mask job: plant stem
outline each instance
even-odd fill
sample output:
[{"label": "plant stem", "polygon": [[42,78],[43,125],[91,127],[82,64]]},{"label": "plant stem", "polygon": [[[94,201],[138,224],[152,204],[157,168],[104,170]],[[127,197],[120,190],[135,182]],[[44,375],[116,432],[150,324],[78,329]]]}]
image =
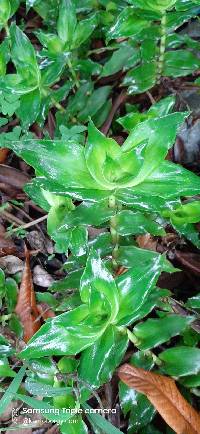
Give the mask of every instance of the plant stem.
[{"label": "plant stem", "polygon": [[160,41],[159,54],[157,66],[157,83],[159,83],[162,75],[163,69],[164,57],[166,45],[166,12],[164,12],[161,19],[161,25],[160,30],[161,28],[161,37]]},{"label": "plant stem", "polygon": [[80,86],[76,73],[71,62],[70,58],[69,57],[67,61],[68,65],[68,66],[70,70],[70,71],[75,83],[76,87],[79,88]]},{"label": "plant stem", "polygon": [[116,199],[114,195],[111,195],[109,198],[109,207],[116,210],[115,215],[111,217],[110,222],[110,231],[111,235],[112,243],[114,247],[112,253],[112,261],[113,269],[117,269],[118,268],[118,264],[116,260],[118,255],[119,241],[119,235],[117,232],[117,227],[116,218],[117,208]]}]

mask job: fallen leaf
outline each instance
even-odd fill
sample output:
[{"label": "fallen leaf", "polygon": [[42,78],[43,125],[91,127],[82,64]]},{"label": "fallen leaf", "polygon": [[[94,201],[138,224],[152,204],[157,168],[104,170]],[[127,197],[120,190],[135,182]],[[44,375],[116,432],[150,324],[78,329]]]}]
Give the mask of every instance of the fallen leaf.
[{"label": "fallen leaf", "polygon": [[6,237],[2,234],[0,234],[0,256],[11,255],[13,254],[17,254],[17,248],[11,238],[4,238]]},{"label": "fallen leaf", "polygon": [[118,373],[120,379],[131,388],[146,395],[149,400],[154,406],[169,426],[178,434],[199,434],[200,430],[200,416],[183,397],[176,386],[175,381],[169,377],[150,372],[143,369],[134,367],[128,364],[125,364],[119,368]]},{"label": "fallen leaf", "polygon": [[0,149],[0,164],[3,164],[5,162],[9,152],[10,152],[8,148],[4,148]]},{"label": "fallen leaf", "polygon": [[39,303],[38,305],[37,303],[37,308],[39,313],[43,319],[44,320],[48,320],[46,319],[51,318],[55,317],[55,313],[54,312],[49,306],[47,303]]},{"label": "fallen leaf", "polygon": [[155,251],[157,251],[157,240],[154,238],[149,234],[143,234],[145,235],[141,235],[137,236],[136,240],[139,247],[145,249]]},{"label": "fallen leaf", "polygon": [[47,288],[54,282],[54,280],[50,274],[43,268],[39,265],[36,265],[33,270],[33,280],[34,284],[35,284],[42,287]]},{"label": "fallen leaf", "polygon": [[193,272],[194,274],[199,275],[200,273],[200,255],[195,253],[186,252],[182,252],[177,250],[175,252],[175,256],[178,261],[184,266]]},{"label": "fallen leaf", "polygon": [[0,268],[2,268],[5,272],[6,273],[12,275],[21,272],[23,269],[23,261],[19,258],[17,256],[11,255],[6,255],[8,256],[1,257],[0,260]]},{"label": "fallen leaf", "polygon": [[36,304],[35,294],[33,285],[32,276],[30,265],[30,255],[29,251],[25,248],[25,264],[24,269],[22,274],[22,278],[19,292],[17,304],[15,310],[16,313],[19,317],[24,330],[24,336],[23,338],[26,343],[34,334],[40,328],[41,324],[39,320],[37,320],[39,313]]},{"label": "fallen leaf", "polygon": [[9,166],[1,164],[0,167],[0,182],[3,183],[13,186],[15,188],[22,190],[25,184],[30,181],[30,177],[26,174],[19,170]]}]

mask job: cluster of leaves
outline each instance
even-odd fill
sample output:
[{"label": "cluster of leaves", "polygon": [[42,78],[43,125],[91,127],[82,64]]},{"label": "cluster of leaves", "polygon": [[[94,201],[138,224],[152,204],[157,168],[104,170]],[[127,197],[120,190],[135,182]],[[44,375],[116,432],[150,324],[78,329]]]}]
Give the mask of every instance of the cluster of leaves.
[{"label": "cluster of leaves", "polygon": [[[200,194],[200,181],[198,176],[166,159],[169,150],[174,144],[177,132],[190,112],[175,112],[175,97],[170,95],[153,104],[149,110],[141,113],[136,106],[131,106],[128,113],[117,119],[117,123],[129,134],[122,146],[99,131],[111,108],[112,85],[97,86],[98,82],[123,70],[121,85],[128,88],[128,93],[143,93],[161,81],[163,77],[181,77],[194,73],[200,65],[197,54],[198,42],[176,30],[200,11],[197,0],[157,0],[79,1],[65,0],[48,2],[39,0],[27,1],[27,9],[32,8],[43,18],[44,28],[33,32],[38,41],[34,45],[24,31],[24,22],[16,26],[15,17],[20,1],[4,0],[0,13],[0,25],[6,36],[0,46],[1,90],[0,100],[2,115],[0,126],[4,126],[17,117],[19,125],[12,130],[1,135],[0,146],[9,148],[35,169],[36,177],[24,187],[27,194],[48,213],[47,226],[48,233],[55,242],[56,252],[68,256],[64,268],[67,273],[64,279],[53,283],[46,293],[36,293],[38,301],[46,302],[59,314],[32,331],[32,336],[23,350],[15,355],[24,365],[17,374],[10,367],[5,357],[0,362],[0,376],[15,376],[0,403],[1,413],[14,396],[34,408],[47,410],[48,419],[60,423],[60,433],[87,433],[88,428],[79,410],[89,411],[88,401],[102,385],[111,380],[114,372],[125,356],[128,346],[134,344],[137,350],[130,361],[133,365],[148,370],[155,369],[159,372],[176,378],[192,403],[192,392],[199,394],[200,378],[200,363],[199,336],[193,329],[197,314],[193,309],[199,309],[199,296],[189,299],[187,305],[192,315],[175,314],[170,303],[170,291],[158,287],[158,278],[162,272],[173,273],[177,271],[164,255],[137,247],[137,236],[148,234],[158,237],[164,236],[169,224],[198,248],[200,243],[195,225],[200,219],[200,201],[194,197]],[[125,417],[129,414],[129,433],[155,433],[157,428],[152,423],[156,410],[143,393],[145,389],[132,383],[134,391],[120,382],[120,404]],[[8,316],[16,309],[17,289],[2,273],[0,277],[0,294],[9,301]],[[104,432],[116,434],[121,432],[99,415],[87,412],[88,419],[95,433]],[[47,124],[50,113],[54,115],[55,139],[51,139]],[[0,343],[6,357],[15,352],[2,336]],[[45,130],[43,139],[35,138],[32,127],[36,123]],[[91,39],[103,38],[107,45],[96,49],[91,48]],[[77,414],[60,412],[59,416],[50,412],[53,408],[77,410]],[[107,52],[103,62],[96,62],[92,56]],[[26,372],[23,395],[17,392]],[[90,226],[98,229],[94,237],[90,237]],[[167,422],[176,430],[176,425],[167,417]],[[55,292],[62,296],[58,303],[54,296]],[[44,400],[37,400],[34,396],[41,396]]]}]

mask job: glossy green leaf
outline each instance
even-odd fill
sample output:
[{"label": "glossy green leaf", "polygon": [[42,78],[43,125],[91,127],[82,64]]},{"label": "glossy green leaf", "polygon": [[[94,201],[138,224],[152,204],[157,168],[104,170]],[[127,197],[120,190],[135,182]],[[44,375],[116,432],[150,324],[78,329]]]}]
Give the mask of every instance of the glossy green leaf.
[{"label": "glossy green leaf", "polygon": [[139,60],[139,51],[128,44],[125,45],[121,44],[123,46],[118,49],[119,50],[114,51],[114,52],[110,58],[104,65],[101,73],[101,77],[104,77],[115,74],[117,72],[122,69],[124,70],[128,68],[130,66],[129,65],[133,67]]},{"label": "glossy green leaf", "polygon": [[[117,283],[120,290],[120,308],[116,320],[118,325],[128,325],[137,320],[147,315],[158,302],[159,298],[163,296],[162,290],[155,288],[157,280],[161,272],[165,267],[164,257],[154,252],[149,251],[150,255],[144,250],[130,246],[125,247],[120,247],[120,250],[118,260],[127,267],[132,268],[125,273],[117,278]],[[141,266],[143,271],[141,274]]]},{"label": "glossy green leaf", "polygon": [[15,371],[10,368],[8,361],[6,357],[1,357],[0,360],[0,378],[3,377],[15,377],[16,375]]},{"label": "glossy green leaf", "polygon": [[178,315],[170,315],[163,318],[157,319],[148,319],[144,322],[138,324],[134,327],[133,331],[134,335],[138,338],[139,342],[138,347],[143,350],[147,350],[155,347],[163,343],[168,341],[172,337],[181,334],[184,330],[191,322],[194,319],[191,317],[182,317]]},{"label": "glossy green leaf", "polygon": [[130,131],[140,122],[142,122],[150,118],[162,117],[168,114],[172,111],[173,108],[175,103],[175,99],[174,96],[169,96],[167,97],[162,99],[158,102],[152,105],[148,111],[144,113],[136,112],[131,112],[122,117],[117,119],[117,123],[118,121],[126,130]]},{"label": "glossy green leaf", "polygon": [[200,309],[200,294],[199,294],[195,295],[195,296],[188,299],[186,303],[186,307],[187,306],[194,309]]},{"label": "glossy green leaf", "polygon": [[87,253],[88,245],[88,232],[86,227],[81,226],[79,227],[75,227],[72,231],[70,242],[70,249],[74,255],[79,256],[81,256]]},{"label": "glossy green leaf", "polygon": [[7,407],[10,403],[18,389],[22,381],[25,374],[26,369],[23,365],[19,370],[15,377],[6,390],[6,391],[0,401],[0,414],[3,414]]},{"label": "glossy green leaf", "polygon": [[30,378],[26,378],[25,383],[25,389],[31,394],[37,396],[47,397],[62,396],[64,392],[65,393],[69,393],[72,392],[72,388],[70,387],[58,388],[60,387],[54,387],[49,385],[43,384]]},{"label": "glossy green leaf", "polygon": [[195,200],[185,204],[182,204],[173,211],[169,212],[163,212],[163,215],[167,217],[169,216],[174,224],[178,224],[194,223],[198,223],[200,220],[200,201],[196,200]]},{"label": "glossy green leaf", "polygon": [[27,128],[34,123],[38,116],[40,111],[40,108],[41,98],[39,89],[35,89],[35,90],[31,92],[21,96],[20,101],[20,106],[18,110],[17,109],[17,114],[19,117],[22,123],[23,128],[25,129]]},{"label": "glossy green leaf", "polygon": [[70,45],[71,44],[74,33],[77,23],[75,6],[73,1],[71,0],[62,0],[59,7],[59,15],[57,24],[57,28],[58,34],[61,40]]},{"label": "glossy green leaf", "polygon": [[75,309],[47,321],[31,339],[26,347],[21,351],[20,356],[23,359],[38,358],[45,356],[58,355],[75,355],[92,344],[103,332],[105,327],[105,323],[100,321],[97,317],[96,322],[91,315],[88,308],[85,304]]},{"label": "glossy green leaf", "polygon": [[108,32],[107,37],[108,40],[113,39],[124,37],[128,37],[136,35],[146,28],[151,24],[141,16],[138,16],[135,12],[134,8],[128,7],[121,12],[117,18],[116,22],[111,28]]},{"label": "glossy green leaf", "polygon": [[79,23],[78,23],[74,33],[73,36],[72,48],[77,48],[88,39],[95,28],[97,23],[96,17],[95,13],[88,18],[84,20],[79,21]]},{"label": "glossy green leaf", "polygon": [[88,419],[94,426],[98,428],[106,434],[122,434],[122,431],[121,431],[117,428],[114,426],[102,416],[99,414],[91,412],[91,407],[87,404],[84,403],[83,406],[84,409]]},{"label": "glossy green leaf", "polygon": [[163,230],[162,226],[155,222],[149,217],[139,212],[129,211],[130,210],[125,210],[118,213],[115,219],[117,227],[117,230],[120,235],[143,234],[148,232],[154,235],[164,235],[165,231]]},{"label": "glossy green leaf", "polygon": [[7,308],[9,313],[13,312],[17,302],[18,288],[17,284],[15,280],[11,278],[7,278],[6,280],[5,287],[5,292],[6,302]]},{"label": "glossy green leaf", "polygon": [[[90,347],[83,352],[81,356],[79,369],[78,370],[80,378],[85,382],[86,382],[93,388],[97,388],[101,385],[109,381],[112,376],[114,371],[121,361],[127,348],[128,342],[128,338],[126,332],[121,331],[115,326],[110,326],[98,340]],[[88,394],[90,394],[90,390],[87,390]]]},{"label": "glossy green leaf", "polygon": [[167,76],[177,77],[181,76],[185,76],[190,74],[192,73],[200,67],[200,60],[193,54],[189,51],[183,50],[177,50],[175,51],[168,51],[165,53],[163,74]]},{"label": "glossy green leaf", "polygon": [[156,63],[154,62],[148,62],[150,63],[145,63],[129,71],[126,75],[123,81],[124,86],[129,86],[128,91],[131,95],[132,94],[142,93],[150,89],[156,84]]},{"label": "glossy green leaf", "polygon": [[[84,148],[80,145],[75,143],[71,140],[67,142],[59,140],[52,141],[50,140],[22,140],[18,142],[17,141],[7,144],[12,149],[28,163],[34,167],[39,173],[51,178],[55,182],[68,188],[80,189],[85,188],[98,189],[99,185],[93,180],[86,166],[84,155]],[[52,158],[54,163],[52,168]]]},{"label": "glossy green leaf", "polygon": [[94,116],[102,107],[107,100],[109,95],[111,91],[111,87],[109,86],[104,86],[95,90],[88,98],[82,110],[80,111],[79,112],[78,117],[81,122],[86,122],[91,117],[93,118]]},{"label": "glossy green leaf", "polygon": [[30,81],[35,84],[35,85],[39,83],[40,79],[39,66],[38,68],[35,52],[33,47],[31,43],[25,34],[13,23],[10,28],[11,42],[11,49],[12,59],[14,63],[18,73],[25,81]]},{"label": "glossy green leaf", "polygon": [[137,0],[133,3],[137,6],[142,8],[143,9],[151,10],[162,13],[168,9],[170,9],[175,5],[176,1],[177,0]]},{"label": "glossy green leaf", "polygon": [[[119,386],[119,392],[120,404],[122,408],[123,412],[125,416],[130,412],[129,422],[128,429],[128,433],[134,433],[143,427],[149,424],[156,412],[154,407],[151,404],[145,395],[137,392],[133,389],[128,387],[120,381]],[[134,354],[131,358],[130,363],[134,366],[141,367],[147,370],[151,370],[154,364],[151,355],[141,351]]]},{"label": "glossy green leaf", "polygon": [[65,422],[60,426],[60,430],[61,434],[86,434],[88,433],[88,429],[87,426],[80,415],[76,416],[75,416],[68,421],[69,422]]},{"label": "glossy green leaf", "polygon": [[188,196],[199,194],[200,190],[200,182],[199,177],[190,171],[177,164],[174,164],[168,161],[163,161],[157,169],[149,175],[143,182],[134,188],[133,192],[147,193],[155,195],[159,195],[165,198],[172,198]]},{"label": "glossy green leaf", "polygon": [[6,340],[4,336],[0,334],[0,352],[1,356],[8,356],[12,355],[15,351],[12,347],[8,340],[7,339]]},{"label": "glossy green leaf", "polygon": [[9,0],[3,0],[1,1],[0,16],[0,26],[3,27],[7,22],[9,18],[11,13],[11,9],[10,2]]},{"label": "glossy green leaf", "polygon": [[114,213],[113,209],[109,208],[108,201],[102,201],[98,203],[84,202],[72,211],[67,213],[65,217],[62,222],[62,226],[66,227],[68,229],[80,225],[90,225],[99,226],[103,223],[109,220]]},{"label": "glossy green leaf", "polygon": [[114,321],[118,312],[119,308],[119,292],[114,279],[110,272],[106,269],[101,260],[99,254],[92,250],[88,258],[85,270],[81,278],[80,286],[80,290],[81,298],[83,302],[88,304],[91,312],[96,312],[97,315],[102,313],[110,315],[108,319],[110,323]]},{"label": "glossy green leaf", "polygon": [[123,265],[128,268],[137,267],[142,265],[143,267],[151,264],[151,267],[153,267],[152,262],[156,264],[158,264],[163,267],[163,271],[170,272],[177,271],[172,265],[169,261],[167,261],[164,255],[160,255],[160,254],[153,251],[137,248],[139,247],[132,246],[129,246],[125,247],[120,247],[119,250],[118,259],[119,263]]},{"label": "glossy green leaf", "polygon": [[200,350],[199,348],[184,346],[176,346],[176,347],[168,349],[159,354],[159,357],[163,363],[162,366],[162,370],[169,375],[177,377],[182,376],[197,374],[200,372]]}]

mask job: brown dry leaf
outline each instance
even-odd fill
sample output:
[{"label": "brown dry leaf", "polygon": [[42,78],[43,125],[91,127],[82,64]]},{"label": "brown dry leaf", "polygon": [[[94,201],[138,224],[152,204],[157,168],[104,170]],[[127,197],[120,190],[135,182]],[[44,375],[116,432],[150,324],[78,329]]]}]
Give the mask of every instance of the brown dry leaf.
[{"label": "brown dry leaf", "polygon": [[3,164],[5,162],[9,152],[11,151],[7,148],[3,148],[1,149],[0,150],[0,164]]},{"label": "brown dry leaf", "polygon": [[136,240],[139,247],[145,249],[155,251],[157,251],[157,240],[153,238],[150,234],[143,234],[145,235],[141,235],[137,236]]},{"label": "brown dry leaf", "polygon": [[30,255],[29,251],[25,248],[25,266],[23,271],[21,283],[18,298],[17,304],[15,310],[16,313],[19,317],[21,322],[24,329],[24,341],[27,342],[41,326],[40,320],[36,321],[37,317],[38,319],[39,313],[36,304],[35,294],[33,286],[32,275],[30,267]]},{"label": "brown dry leaf", "polygon": [[119,367],[118,374],[121,380],[130,387],[146,395],[149,400],[154,406],[169,426],[178,434],[200,434],[200,416],[183,397],[176,386],[175,381],[168,377],[150,372],[143,369],[134,367],[128,364]]},{"label": "brown dry leaf", "polygon": [[55,313],[54,312],[49,306],[47,303],[41,303],[37,304],[37,307],[38,311],[43,319],[44,320],[48,320],[46,319],[51,318],[55,317]]}]

